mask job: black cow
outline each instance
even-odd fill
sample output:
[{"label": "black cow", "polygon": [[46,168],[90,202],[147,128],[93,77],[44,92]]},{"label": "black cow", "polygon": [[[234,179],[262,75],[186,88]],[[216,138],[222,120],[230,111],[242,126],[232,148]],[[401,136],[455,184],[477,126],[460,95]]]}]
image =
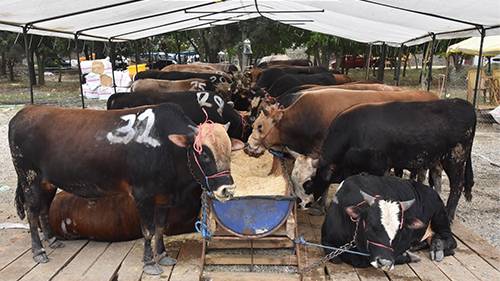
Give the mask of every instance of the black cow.
[{"label": "black cow", "polygon": [[418,243],[425,238],[426,230],[429,225],[431,230],[436,234],[432,236],[430,251],[432,260],[441,261],[445,256],[454,254],[454,250],[457,245],[451,231],[450,224],[444,205],[437,192],[431,188],[420,183],[410,180],[405,180],[395,177],[382,177],[364,174],[360,174],[348,178],[342,182],[331,204],[328,208],[322,228],[321,243],[326,246],[339,247],[354,240],[356,246],[353,250],[370,254],[366,256],[345,253],[339,255],[341,260],[356,267],[367,267],[371,265],[384,270],[391,270],[395,264],[399,264],[418,261],[419,257],[408,252],[412,244]]},{"label": "black cow", "polygon": [[[314,84],[315,85],[335,85],[336,81],[334,77],[329,73],[319,73],[315,74],[288,74],[284,75],[277,79],[267,91],[268,94],[273,97],[277,97],[283,94],[291,89],[298,88],[301,86]],[[257,89],[257,95],[259,95],[259,91]]]},{"label": "black cow", "polygon": [[[226,200],[233,194],[234,184],[230,172],[231,141],[220,124],[206,124],[198,126],[185,116],[179,106],[172,104],[161,105],[111,111],[67,109],[42,106],[28,106],[17,113],[9,123],[9,143],[13,161],[18,177],[15,201],[19,218],[24,219],[26,209],[30,227],[33,257],[36,262],[47,263],[48,258],[42,246],[38,232],[39,223],[51,247],[62,247],[62,243],[56,240],[48,222],[48,209],[58,187],[81,197],[94,198],[123,193],[129,193],[136,203],[141,221],[141,226],[145,240],[144,261],[144,272],[148,274],[159,274],[163,271],[159,264],[172,265],[176,260],[167,256],[163,240],[163,228],[166,224],[165,218],[170,204],[168,197],[181,195],[185,189],[194,179],[221,200]],[[156,244],[156,260],[150,243],[154,235]]]},{"label": "black cow", "polygon": [[221,83],[231,83],[233,82],[229,75],[225,73],[221,72],[219,74],[213,73],[199,73],[189,72],[169,71],[169,72],[154,70],[146,70],[136,74],[134,80],[144,79],[151,78],[149,79],[172,80],[184,80],[192,78],[198,78],[203,79],[209,81],[215,85]]},{"label": "black cow", "polygon": [[471,160],[471,152],[476,123],[476,114],[471,104],[461,99],[451,99],[422,102],[395,102],[382,104],[360,105],[347,110],[332,121],[326,138],[323,144],[317,175],[314,180],[313,187],[306,188],[309,193],[314,192],[316,197],[326,191],[329,181],[339,182],[348,176],[362,172],[366,172],[376,175],[384,175],[391,167],[398,169],[418,170],[434,168],[440,161],[450,180],[450,193],[447,204],[447,209],[450,220],[453,220],[458,202],[463,191],[468,202],[472,199],[473,174]]},{"label": "black cow", "polygon": [[263,70],[255,84],[255,88],[262,88],[266,89],[272,86],[272,84],[278,80],[281,77],[287,74],[312,74],[325,73],[329,73],[327,69],[323,67],[279,67],[273,68],[275,67]]},{"label": "black cow", "polygon": [[[150,105],[164,103],[168,102],[177,104],[182,108],[184,113],[194,122],[198,124],[204,122],[206,118],[216,123],[225,124],[229,122],[228,135],[239,140],[246,141],[251,131],[251,127],[247,126],[241,115],[231,106],[224,102],[221,96],[211,92],[198,92],[194,91],[188,92],[175,92],[167,93],[147,91],[146,93],[141,91],[132,93],[119,93],[111,95],[107,102],[107,109],[118,109],[129,108],[146,105]],[[207,115],[203,112],[203,108],[206,111]]]},{"label": "black cow", "polygon": [[262,62],[257,65],[257,67],[262,68],[266,68],[273,65],[279,65],[298,66],[311,66],[312,64],[310,60],[306,59],[292,59],[288,60],[275,60]]}]

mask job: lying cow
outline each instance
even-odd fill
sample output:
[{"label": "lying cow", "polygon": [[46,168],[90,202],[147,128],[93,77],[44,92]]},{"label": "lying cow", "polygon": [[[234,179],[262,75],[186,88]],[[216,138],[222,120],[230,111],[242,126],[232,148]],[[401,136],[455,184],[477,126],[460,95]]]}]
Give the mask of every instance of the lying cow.
[{"label": "lying cow", "polygon": [[228,124],[228,133],[230,137],[246,141],[248,137],[250,128],[244,119],[233,107],[229,105],[218,95],[212,92],[175,92],[166,94],[155,92],[136,92],[132,93],[119,93],[111,95],[107,100],[107,110],[129,108],[146,105],[150,105],[164,103],[174,103],[180,106],[186,115],[197,124],[202,123],[207,119],[220,124]]},{"label": "lying cow", "polygon": [[[49,223],[56,237],[64,239],[88,239],[112,242],[134,240],[142,237],[140,218],[136,204],[130,194],[124,193],[92,199],[83,198],[64,191],[56,194],[49,211]],[[194,180],[186,186],[185,199],[168,197],[171,206],[166,213],[166,223],[164,227],[164,235],[174,235],[194,232],[195,223],[201,208],[200,196],[201,192],[199,185]]]},{"label": "lying cow", "polygon": [[[80,197],[93,198],[125,193],[133,197],[140,215],[142,232],[145,239],[144,252],[144,273],[157,275],[163,271],[159,264],[172,265],[177,261],[167,256],[163,240],[166,210],[169,206],[168,196],[179,196],[184,192],[186,185],[195,179],[219,200],[226,200],[232,196],[235,187],[230,172],[231,144],[241,145],[240,141],[231,141],[222,125],[216,124],[205,124],[198,126],[186,117],[179,106],[171,104],[156,105],[113,111],[66,109],[42,106],[28,106],[18,112],[9,123],[9,143],[14,166],[18,176],[18,185],[15,198],[18,216],[23,220],[27,211],[32,243],[33,260],[45,264],[49,259],[42,246],[38,232],[39,221],[45,237],[51,247],[61,247],[62,243],[55,238],[48,220],[49,207],[58,187]],[[155,252],[151,246],[153,235],[155,239]]]},{"label": "lying cow", "polygon": [[192,91],[214,91],[215,89],[214,85],[206,80],[198,78],[190,78],[192,79],[180,80],[171,80],[149,79],[142,79],[134,81],[131,86],[131,92],[142,91],[153,91],[157,92],[164,91],[169,92]]},{"label": "lying cow", "polygon": [[330,181],[339,182],[351,175],[363,172],[381,176],[387,173],[390,168],[400,169],[417,170],[433,168],[437,163],[441,163],[450,181],[450,193],[447,204],[447,210],[450,221],[453,220],[460,196],[464,192],[466,200],[470,201],[472,197],[471,192],[474,183],[471,159],[471,153],[476,123],[476,116],[473,106],[466,101],[459,99],[452,99],[422,102],[396,102],[356,106],[339,115],[331,124],[321,150],[321,156],[317,174],[323,179],[318,179],[310,190],[317,195],[327,191]]},{"label": "lying cow", "polygon": [[[452,255],[457,245],[451,231],[450,225],[444,205],[437,192],[423,184],[410,180],[405,180],[395,177],[381,177],[370,175],[363,174],[349,177],[341,183],[333,200],[327,211],[321,233],[321,243],[326,246],[339,247],[354,240],[356,246],[353,250],[369,253],[369,257],[347,253],[339,255],[341,260],[356,267],[366,267],[371,266],[387,271],[393,269],[393,265],[419,261],[419,257],[409,252],[410,246],[424,240],[428,227],[435,233],[431,239],[430,255],[432,260],[441,261],[445,256]],[[333,250],[326,250],[327,254]]]}]

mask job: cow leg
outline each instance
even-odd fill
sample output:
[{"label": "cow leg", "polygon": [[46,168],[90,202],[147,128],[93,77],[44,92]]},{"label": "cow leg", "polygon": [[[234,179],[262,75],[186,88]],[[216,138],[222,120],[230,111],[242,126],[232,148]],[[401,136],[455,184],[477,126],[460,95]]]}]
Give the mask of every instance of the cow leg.
[{"label": "cow leg", "polygon": [[434,233],[431,240],[430,251],[430,256],[432,260],[440,261],[446,256],[454,254],[454,250],[457,246],[456,240],[453,236],[451,229],[449,217],[443,203],[436,193],[436,198],[432,200],[440,203],[439,204],[438,208],[433,215],[430,222],[432,232]]},{"label": "cow leg", "polygon": [[144,248],[143,263],[144,261],[143,269],[144,273],[151,275],[158,275],[163,273],[163,269],[159,265],[154,259],[154,257],[151,242],[153,235],[155,231],[154,222],[154,216],[155,208],[154,199],[151,197],[138,197],[136,193],[134,195],[136,203],[139,213],[141,221],[141,229],[143,234],[144,240]]},{"label": "cow leg", "polygon": [[416,176],[417,180],[419,183],[423,183],[424,182],[426,178],[427,170],[425,169],[419,169]]},{"label": "cow leg", "polygon": [[440,164],[437,164],[430,168],[429,173],[429,185],[434,188],[435,191],[439,193],[441,193],[441,182],[442,168]]},{"label": "cow leg", "polygon": [[409,251],[407,251],[400,255],[395,257],[395,264],[402,264],[409,263],[418,262],[422,259],[416,254],[414,254]]},{"label": "cow leg", "polygon": [[168,215],[168,209],[169,209],[167,205],[157,205],[155,212],[155,246],[157,261],[160,265],[167,266],[171,266],[176,264],[176,259],[167,256],[167,253],[165,247],[163,238],[164,232],[164,228],[166,224],[166,219]]},{"label": "cow leg", "polygon": [[465,163],[462,161],[457,161],[453,159],[449,158],[443,161],[443,167],[445,171],[448,176],[450,184],[450,193],[447,202],[446,207],[448,214],[448,216],[451,223],[455,216],[456,209],[460,198],[463,191],[465,183],[464,184]]},{"label": "cow leg", "polygon": [[49,243],[49,247],[54,248],[59,248],[64,247],[64,244],[56,238],[51,227],[49,223],[49,209],[55,195],[57,189],[47,182],[42,181],[41,186],[41,203],[40,218],[39,216],[40,222],[40,226],[42,230],[44,235],[44,239]]},{"label": "cow leg", "polygon": [[24,202],[27,209],[27,214],[30,230],[31,239],[32,243],[32,248],[33,258],[35,262],[40,263],[47,263],[49,260],[44,248],[43,249],[38,230],[38,225],[41,207],[41,196],[40,179],[37,173],[31,169],[26,172],[26,182],[21,182],[21,188],[23,188],[23,194],[25,202]]}]

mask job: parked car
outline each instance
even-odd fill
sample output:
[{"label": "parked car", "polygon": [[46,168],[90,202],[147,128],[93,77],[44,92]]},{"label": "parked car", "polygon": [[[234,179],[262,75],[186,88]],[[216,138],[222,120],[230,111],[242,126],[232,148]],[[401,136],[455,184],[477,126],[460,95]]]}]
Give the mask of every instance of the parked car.
[{"label": "parked car", "polygon": [[[342,60],[339,66],[340,68],[345,69],[357,68],[361,68],[365,67],[366,62],[364,56],[345,55]],[[331,68],[334,69],[336,68],[337,62],[335,59],[331,64]],[[370,67],[374,65],[376,61],[373,57],[370,60]]]}]

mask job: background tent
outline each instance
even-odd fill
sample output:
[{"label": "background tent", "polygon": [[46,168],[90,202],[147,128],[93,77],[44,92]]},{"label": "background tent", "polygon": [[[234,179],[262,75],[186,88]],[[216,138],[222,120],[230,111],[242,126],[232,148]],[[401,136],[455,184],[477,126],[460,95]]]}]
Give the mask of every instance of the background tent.
[{"label": "background tent", "polygon": [[[480,42],[481,38],[479,37],[473,37],[457,43],[448,47],[447,51],[447,55],[455,53],[460,53],[468,55],[479,55]],[[483,56],[495,56],[500,54],[500,35],[494,36],[488,36],[484,38],[483,49]]]}]

